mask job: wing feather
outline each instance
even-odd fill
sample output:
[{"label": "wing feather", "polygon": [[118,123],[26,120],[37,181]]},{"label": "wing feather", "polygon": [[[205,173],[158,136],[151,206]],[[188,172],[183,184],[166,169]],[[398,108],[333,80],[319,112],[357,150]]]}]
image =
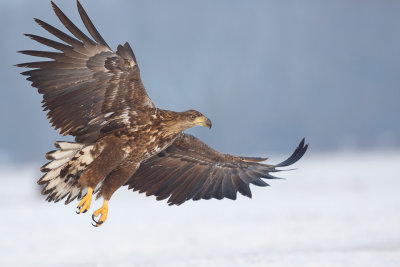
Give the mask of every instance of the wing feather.
[{"label": "wing feather", "polygon": [[83,8],[79,1],[77,3],[78,7],[78,11],[83,22],[85,26],[91,35],[94,39],[96,41],[100,44],[107,47],[111,50],[108,45],[99,33],[88,16],[86,12]]},{"label": "wing feather", "polygon": [[[52,0],[51,2],[54,12],[63,24],[73,35],[84,43],[89,45],[96,46],[97,44],[79,29],[58,7]],[[79,9],[79,1],[78,3],[78,11]]]},{"label": "wing feather", "polygon": [[[80,30],[55,4],[51,2],[54,12],[71,35],[62,31],[39,19],[34,20],[49,33],[60,40],[60,42],[36,35],[26,34],[31,39],[59,51],[57,52],[26,50],[20,51],[20,53],[32,56],[51,59],[51,61],[43,61],[23,63],[16,65],[20,67],[32,68],[32,70],[22,72],[43,97],[43,109],[48,111],[47,116],[54,127],[60,129],[60,133],[74,135],[77,142],[93,142],[108,129],[115,129],[109,125],[119,124],[129,124],[129,118],[135,111],[150,108],[154,108],[154,104],[148,96],[140,78],[140,71],[133,52],[128,43],[118,47],[117,52],[112,51],[97,30],[78,0],[77,2],[78,10],[84,25],[92,39]],[[121,122],[121,115],[125,119]]]},{"label": "wing feather", "polygon": [[237,196],[237,190],[234,185],[232,181],[232,179],[228,173],[224,173],[224,175],[222,185],[222,190],[224,197],[228,198],[232,200],[236,200]]},{"label": "wing feather", "polygon": [[[75,50],[78,50],[80,46],[82,46],[85,44],[80,41],[74,38],[58,29],[43,21],[39,19],[35,18],[35,22],[37,23],[43,28],[47,31],[55,36],[61,40],[69,44],[75,48]],[[80,49],[81,51],[85,51],[85,49]]]},{"label": "wing feather", "polygon": [[[57,50],[64,51],[69,51],[73,49],[73,47],[68,45],[63,44],[59,42],[51,40],[50,39],[39,36],[32,34],[23,34],[26,36],[42,44],[53,48]],[[20,64],[16,65],[19,66],[20,66]]]},{"label": "wing feather", "polygon": [[250,184],[258,186],[268,186],[268,184],[261,179],[279,179],[269,173],[280,171],[277,167],[285,167],[294,163],[302,157],[309,146],[304,144],[304,138],[300,143],[293,154],[286,160],[276,165],[269,165],[260,162],[265,158],[242,157],[226,154],[222,154],[214,150],[203,143],[198,139],[190,135],[182,134],[171,146],[164,151],[142,163],[139,169],[130,179],[126,184],[135,191],[144,192],[148,195],[154,195],[160,200],[168,198],[169,205],[179,205],[190,199],[194,200],[215,198],[220,199],[225,198],[236,199],[238,192],[245,196],[252,197],[250,188]]},{"label": "wing feather", "polygon": [[23,50],[17,52],[27,55],[39,57],[50,58],[55,59],[59,59],[63,57],[63,55],[62,53],[54,52],[41,51],[29,50]]}]

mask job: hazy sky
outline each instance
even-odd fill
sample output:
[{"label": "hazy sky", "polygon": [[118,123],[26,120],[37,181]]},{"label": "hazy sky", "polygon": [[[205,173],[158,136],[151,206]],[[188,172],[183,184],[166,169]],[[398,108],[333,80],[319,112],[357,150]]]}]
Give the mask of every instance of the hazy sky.
[{"label": "hazy sky", "polygon": [[[143,82],[156,105],[162,108],[181,111],[193,108],[202,112],[213,121],[213,129],[197,128],[189,131],[223,152],[247,154],[257,152],[266,154],[280,152],[289,153],[304,135],[311,144],[311,151],[339,149],[354,149],[400,147],[400,74],[400,1],[181,1],[141,1],[115,0],[87,1],[81,2],[101,34],[111,47],[129,41],[133,48],[141,68]],[[1,65],[0,115],[1,119],[0,160],[43,161],[42,154],[52,149],[54,141],[63,139],[51,127],[41,109],[41,97],[19,73],[24,70],[11,66],[17,63],[33,60],[27,56],[16,54],[17,50],[46,48],[23,36],[23,32],[50,36],[33,21],[34,16],[65,30],[53,12],[49,1],[45,0],[0,1]],[[81,27],[75,0],[55,1],[72,20]]]}]

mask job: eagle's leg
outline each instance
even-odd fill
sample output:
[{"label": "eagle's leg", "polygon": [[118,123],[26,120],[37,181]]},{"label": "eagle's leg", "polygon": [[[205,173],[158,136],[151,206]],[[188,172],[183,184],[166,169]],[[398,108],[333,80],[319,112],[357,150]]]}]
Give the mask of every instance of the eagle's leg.
[{"label": "eagle's leg", "polygon": [[84,213],[90,208],[92,197],[93,188],[91,187],[89,187],[88,190],[87,194],[86,194],[77,207],[77,211],[76,212],[77,214]]},{"label": "eagle's leg", "polygon": [[[102,225],[106,221],[108,213],[108,202],[115,191],[126,183],[138,168],[140,164],[131,163],[119,167],[118,169],[111,172],[104,181],[102,186],[98,194],[97,193],[97,198],[101,197],[105,198],[104,199],[103,205],[97,210],[93,213],[92,218],[94,223],[91,224],[96,227]],[[96,217],[101,215],[99,219],[96,220]]]},{"label": "eagle's leg", "polygon": [[[92,223],[93,226],[97,227],[104,223],[106,221],[108,213],[108,200],[104,200],[103,205],[97,210],[93,213],[92,218],[93,222]],[[100,218],[96,221],[95,217],[99,216],[101,214]]]},{"label": "eagle's leg", "polygon": [[99,149],[103,152],[95,158],[92,163],[89,164],[87,168],[79,178],[78,183],[80,187],[87,187],[88,191],[87,193],[77,207],[76,213],[78,214],[86,212],[90,207],[92,198],[93,190],[96,186],[120,164],[126,156],[126,152],[124,152],[123,147],[123,143],[111,137],[106,137],[99,141],[96,145],[97,147],[94,149]]}]

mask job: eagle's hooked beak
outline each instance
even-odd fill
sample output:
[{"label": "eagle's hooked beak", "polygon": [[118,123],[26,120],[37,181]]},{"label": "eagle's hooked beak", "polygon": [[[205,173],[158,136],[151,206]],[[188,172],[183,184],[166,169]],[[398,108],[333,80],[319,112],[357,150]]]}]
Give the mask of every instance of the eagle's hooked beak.
[{"label": "eagle's hooked beak", "polygon": [[209,128],[210,130],[212,126],[211,120],[204,116],[200,116],[202,117],[199,117],[195,120],[195,124],[199,126],[205,126]]},{"label": "eagle's hooked beak", "polygon": [[205,125],[207,127],[210,129],[211,129],[212,125],[212,124],[211,120],[207,118]]}]

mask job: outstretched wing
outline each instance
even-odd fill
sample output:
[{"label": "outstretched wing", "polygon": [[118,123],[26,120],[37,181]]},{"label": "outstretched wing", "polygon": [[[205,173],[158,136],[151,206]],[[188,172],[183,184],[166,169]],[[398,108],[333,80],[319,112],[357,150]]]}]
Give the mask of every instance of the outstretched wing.
[{"label": "outstretched wing", "polygon": [[225,154],[221,154],[208,146],[198,139],[188,134],[182,134],[172,145],[162,152],[155,156],[143,162],[138,170],[130,179],[126,184],[135,191],[146,192],[146,195],[156,195],[158,201],[169,197],[168,201],[169,205],[179,205],[190,199],[194,200],[215,198],[220,199],[225,198],[236,199],[237,191],[246,196],[251,197],[250,183],[259,186],[265,186],[269,185],[259,178],[276,179],[269,173],[280,171],[276,168],[289,166],[299,160],[307,150],[308,146],[304,144],[304,138],[294,152],[287,160],[275,165],[261,164],[268,158],[258,158],[242,157]]},{"label": "outstretched wing", "polygon": [[44,110],[48,110],[47,116],[54,127],[60,129],[60,133],[65,135],[69,134],[75,136],[78,142],[92,142],[97,139],[101,129],[111,121],[116,120],[126,121],[133,110],[155,107],[148,96],[140,78],[140,73],[134,53],[128,43],[123,46],[119,45],[116,52],[112,51],[96,29],[78,0],[78,10],[83,23],[93,39],[86,35],[70,21],[62,11],[52,2],[53,9],[60,20],[74,37],[69,35],[38,19],[34,19],[39,25],[65,43],[57,42],[37,35],[27,34],[25,35],[36,41],[59,51],[55,52],[24,50],[19,52],[28,55],[52,59],[51,61],[43,61],[18,64],[19,67],[35,68],[22,73],[38,90],[43,96],[43,104]]}]

